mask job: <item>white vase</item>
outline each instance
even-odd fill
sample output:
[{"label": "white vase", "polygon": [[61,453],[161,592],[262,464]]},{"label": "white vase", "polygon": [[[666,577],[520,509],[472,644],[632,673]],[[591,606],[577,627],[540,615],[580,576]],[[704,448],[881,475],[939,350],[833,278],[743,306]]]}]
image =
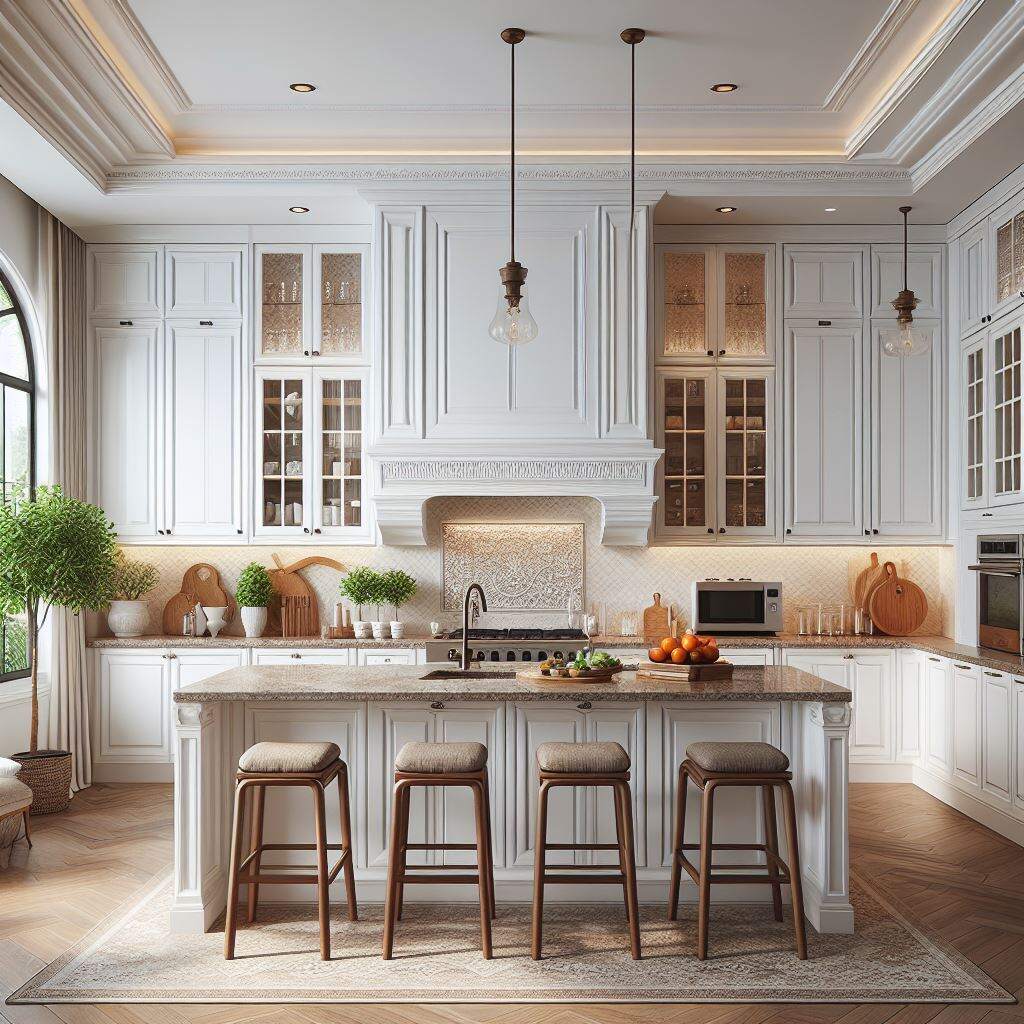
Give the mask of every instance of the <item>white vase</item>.
[{"label": "white vase", "polygon": [[386,623],[378,621],[371,622],[371,625],[373,638],[376,640],[385,639],[385,631]]},{"label": "white vase", "polygon": [[266,607],[243,607],[240,610],[241,619],[246,636],[253,638],[261,637],[266,626],[268,612]]},{"label": "white vase", "polygon": [[364,621],[354,621],[353,624],[354,635],[356,639],[367,639],[371,633],[371,623]]},{"label": "white vase", "polygon": [[203,606],[203,610],[207,619],[207,626],[211,637],[215,639],[226,624],[225,618],[227,610],[226,606],[217,606],[213,607]]},{"label": "white vase", "polygon": [[402,639],[404,636],[404,623],[400,621],[391,621],[390,624],[391,637],[394,639]]},{"label": "white vase", "polygon": [[134,638],[142,635],[148,623],[148,606],[145,601],[137,600],[116,600],[111,602],[107,617],[108,625],[115,636],[121,638]]}]

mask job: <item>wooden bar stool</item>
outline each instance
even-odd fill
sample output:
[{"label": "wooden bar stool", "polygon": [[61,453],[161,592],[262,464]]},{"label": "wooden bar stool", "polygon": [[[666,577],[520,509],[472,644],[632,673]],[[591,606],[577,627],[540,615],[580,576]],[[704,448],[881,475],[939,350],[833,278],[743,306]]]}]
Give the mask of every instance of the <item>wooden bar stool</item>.
[{"label": "wooden bar stool", "polygon": [[[358,920],[352,855],[347,768],[336,744],[327,742],[292,743],[260,742],[249,748],[240,759],[236,780],[225,930],[225,959],[233,959],[236,939],[239,884],[248,883],[248,922],[253,922],[257,909],[259,886],[263,884],[317,884],[321,959],[330,960],[329,886],[343,868],[350,921]],[[267,787],[309,787],[313,793],[316,842],[311,844],[264,844],[263,839],[264,806]],[[309,869],[293,865],[262,865],[262,855],[267,850],[316,851],[316,874],[294,873]],[[325,812],[325,790],[336,779],[339,793],[341,844],[328,844]],[[251,825],[250,853],[242,859],[244,805],[250,791]],[[341,851],[338,861],[328,870],[328,850]]]},{"label": "wooden bar stool", "polygon": [[[560,743],[542,743],[537,750],[540,786],[535,844],[535,871],[531,955],[534,960],[541,959],[542,943],[544,888],[545,883],[613,884],[622,886],[630,935],[631,956],[635,961],[641,957],[631,795],[629,785],[631,763],[627,751],[617,742]],[[548,797],[551,789],[560,786],[609,787],[613,790],[617,843],[547,843]],[[565,850],[619,851],[617,871],[601,865],[546,865],[547,852]]]},{"label": "wooden bar stool", "polygon": [[[486,959],[492,959],[491,921],[495,914],[493,866],[486,746],[475,742],[409,742],[401,748],[395,762],[395,782],[390,840],[382,958],[392,959],[396,924],[402,914],[405,885],[447,883],[479,885],[482,951]],[[474,796],[476,839],[475,843],[412,843],[408,841],[411,790],[415,787],[467,786]],[[476,850],[477,865],[450,865],[444,864],[416,866],[411,874],[406,863],[409,851]]]},{"label": "wooden bar stool", "polygon": [[[800,959],[807,959],[806,939],[795,807],[787,755],[770,744],[759,742],[695,742],[686,747],[686,758],[680,766],[677,786],[673,860],[670,888],[669,919],[675,920],[677,915],[681,869],[685,869],[699,888],[697,954],[701,961],[707,957],[711,884],[771,884],[774,920],[783,921],[781,884],[789,884],[791,889],[796,950]],[[765,844],[717,844],[713,842],[713,819],[714,795],[717,788],[747,786],[760,787],[765,821]],[[688,779],[701,791],[700,844],[683,843]],[[767,863],[720,866],[721,872],[715,873],[712,861],[715,850],[763,852]],[[789,862],[780,858],[774,791],[777,787],[782,792]],[[696,869],[684,855],[687,851],[700,850],[700,868]]]}]

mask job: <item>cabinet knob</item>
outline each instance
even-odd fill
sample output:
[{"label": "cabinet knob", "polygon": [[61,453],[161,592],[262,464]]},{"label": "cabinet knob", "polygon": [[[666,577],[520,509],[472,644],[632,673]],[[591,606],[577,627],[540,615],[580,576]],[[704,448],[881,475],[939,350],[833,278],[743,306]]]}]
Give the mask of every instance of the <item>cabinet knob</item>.
[{"label": "cabinet knob", "polygon": [[854,655],[850,653],[846,653],[848,654],[843,655],[844,660],[854,660]]},{"label": "cabinet knob", "polygon": [[581,710],[592,710],[592,702],[588,701],[584,701],[577,704],[577,708]]},{"label": "cabinet knob", "polygon": [[865,529],[864,532],[865,535],[870,536],[870,529]]},{"label": "cabinet knob", "polygon": [[440,710],[444,708],[444,703],[439,701],[435,701],[430,704],[430,708],[434,710]]},{"label": "cabinet knob", "polygon": [[322,532],[320,528],[314,528],[314,531],[313,529],[314,534],[321,534],[321,532]]},{"label": "cabinet knob", "polygon": [[303,530],[305,534],[310,534],[310,528],[304,526]]},{"label": "cabinet knob", "polygon": [[719,356],[725,356],[727,351],[723,348],[719,350]]},{"label": "cabinet knob", "polygon": [[301,659],[301,656],[302,657],[300,653],[293,653],[289,656],[293,659]]},{"label": "cabinet knob", "polygon": [[713,528],[709,527],[708,529],[707,527],[707,533],[710,534],[714,534],[714,532],[715,532]]},{"label": "cabinet knob", "polygon": [[727,530],[723,527],[719,527],[719,531],[718,529],[719,534],[724,534]]},{"label": "cabinet knob", "polygon": [[714,355],[714,350],[710,349],[708,350],[707,351],[707,356],[709,357],[713,357]]},{"label": "cabinet knob", "polygon": [[318,358],[321,354],[320,350],[312,350],[312,355]]},{"label": "cabinet knob", "polygon": [[168,656],[170,660],[175,660],[177,657],[175,653],[171,652]]},{"label": "cabinet knob", "polygon": [[790,528],[786,528],[786,534],[792,534],[792,529]]},{"label": "cabinet knob", "polygon": [[876,535],[880,532],[879,531],[877,528],[873,528],[872,531],[873,534]]},{"label": "cabinet knob", "polygon": [[242,535],[243,534],[243,530],[241,529],[239,529],[236,531],[238,535]]},{"label": "cabinet knob", "polygon": [[304,350],[303,354],[305,357],[309,357],[310,355],[310,351],[308,350]]}]

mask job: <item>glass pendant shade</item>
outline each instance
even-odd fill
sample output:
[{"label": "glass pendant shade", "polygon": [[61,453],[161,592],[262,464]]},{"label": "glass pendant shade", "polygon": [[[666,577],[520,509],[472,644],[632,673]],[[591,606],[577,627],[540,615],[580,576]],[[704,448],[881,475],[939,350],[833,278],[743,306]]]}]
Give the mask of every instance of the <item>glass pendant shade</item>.
[{"label": "glass pendant shade", "polygon": [[523,345],[535,339],[538,333],[538,325],[530,312],[528,298],[524,291],[517,307],[510,305],[502,288],[499,295],[495,314],[489,326],[489,333],[494,341],[513,346]]},{"label": "glass pendant shade", "polygon": [[925,354],[931,348],[931,332],[917,328],[913,322],[907,322],[884,330],[881,337],[882,349],[886,355],[903,358]]}]

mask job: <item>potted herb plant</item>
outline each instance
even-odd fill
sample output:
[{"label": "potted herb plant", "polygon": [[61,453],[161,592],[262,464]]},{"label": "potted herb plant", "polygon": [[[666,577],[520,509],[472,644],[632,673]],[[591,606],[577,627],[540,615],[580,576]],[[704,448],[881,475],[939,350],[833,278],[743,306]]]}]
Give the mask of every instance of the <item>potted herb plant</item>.
[{"label": "potted herb plant", "polygon": [[247,637],[260,637],[267,625],[268,607],[273,595],[273,589],[268,570],[258,562],[251,562],[241,573],[236,590],[235,598],[240,610],[242,624]]},{"label": "potted herb plant", "polygon": [[101,508],[65,495],[59,487],[40,486],[33,497],[0,505],[0,612],[6,617],[25,615],[31,683],[31,716],[29,750],[11,756],[23,766],[18,777],[33,790],[33,814],[51,813],[65,809],[70,799],[71,755],[67,750],[39,750],[38,653],[39,633],[52,606],[61,606],[77,614],[86,609],[100,611],[108,602],[116,569],[114,528]]},{"label": "potted herb plant", "polygon": [[142,635],[148,623],[148,605],[142,598],[154,588],[159,578],[156,567],[150,563],[130,558],[118,550],[111,582],[113,594],[107,615],[108,625],[115,636],[121,638],[137,637]]},{"label": "potted herb plant", "polygon": [[341,596],[348,599],[356,611],[353,623],[354,632],[357,639],[366,639],[370,632],[371,624],[363,619],[363,606],[376,603],[379,584],[380,574],[363,565],[352,570],[342,579],[339,588]]},{"label": "potted herb plant", "polygon": [[392,607],[394,614],[390,624],[391,636],[395,639],[401,639],[404,635],[404,623],[399,620],[399,608],[410,600],[417,590],[417,583],[412,577],[402,570],[391,570],[383,574],[381,581],[381,590],[386,603]]}]

